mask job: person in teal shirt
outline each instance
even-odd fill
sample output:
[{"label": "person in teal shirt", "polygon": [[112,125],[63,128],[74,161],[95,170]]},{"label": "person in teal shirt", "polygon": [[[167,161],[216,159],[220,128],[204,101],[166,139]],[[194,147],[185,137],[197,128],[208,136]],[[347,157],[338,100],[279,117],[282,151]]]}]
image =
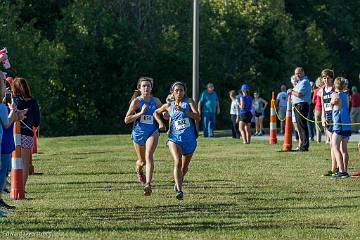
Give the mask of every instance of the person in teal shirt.
[{"label": "person in teal shirt", "polygon": [[199,101],[198,107],[198,111],[202,118],[203,126],[204,137],[214,137],[214,133],[216,118],[216,113],[218,114],[220,113],[220,109],[218,97],[215,91],[214,90],[214,86],[211,82],[206,85],[206,90],[202,92]]}]

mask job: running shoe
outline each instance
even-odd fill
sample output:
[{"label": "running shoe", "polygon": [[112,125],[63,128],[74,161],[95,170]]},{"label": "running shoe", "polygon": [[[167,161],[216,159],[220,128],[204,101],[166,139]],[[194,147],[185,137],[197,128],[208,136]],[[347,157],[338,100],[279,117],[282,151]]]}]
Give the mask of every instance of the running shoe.
[{"label": "running shoe", "polygon": [[152,192],[152,189],[150,184],[146,184],[144,187],[144,196],[150,196]]},{"label": "running shoe", "polygon": [[331,178],[335,179],[339,178],[343,179],[344,178],[348,178],[349,176],[350,175],[346,172],[338,172]]},{"label": "running shoe", "polygon": [[360,175],[360,170],[357,171],[352,174],[353,177],[359,177]]},{"label": "running shoe", "polygon": [[0,208],[7,209],[11,209],[9,210],[14,209],[17,207],[9,205],[6,203],[5,203],[3,199],[0,199]]},{"label": "running shoe", "polygon": [[323,176],[334,176],[335,174],[333,171],[329,170],[329,171],[322,175]]},{"label": "running shoe", "polygon": [[143,172],[143,171],[138,170],[136,173],[136,174],[138,181],[144,184],[146,183],[146,178]]},{"label": "running shoe", "polygon": [[184,195],[182,191],[177,191],[176,194],[176,199],[181,200],[183,200],[183,195]]},{"label": "running shoe", "polygon": [[259,132],[257,136],[263,136],[263,133],[261,132]]}]

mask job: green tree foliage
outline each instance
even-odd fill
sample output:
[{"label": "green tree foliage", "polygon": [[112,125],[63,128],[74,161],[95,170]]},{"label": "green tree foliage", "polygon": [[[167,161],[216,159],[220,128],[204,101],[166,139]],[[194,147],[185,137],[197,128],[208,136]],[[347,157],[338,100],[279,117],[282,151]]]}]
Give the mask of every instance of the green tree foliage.
[{"label": "green tree foliage", "polygon": [[[42,117],[41,132],[48,135],[94,134],[128,132],[132,126],[124,126],[123,119],[138,78],[143,75],[155,78],[154,94],[164,100],[173,81],[181,80],[191,86],[192,68],[192,0],[62,0],[40,1],[24,0],[10,1],[0,0],[0,46],[8,47],[13,68],[8,73],[27,78],[35,95],[41,106]],[[357,1],[344,2],[337,0],[320,1],[270,0],[202,0],[200,8],[200,83],[203,88],[207,82],[213,82],[220,97],[223,113],[218,122],[219,127],[228,126],[227,112],[229,103],[227,93],[231,88],[236,90],[244,83],[249,84],[251,89],[260,91],[264,98],[269,99],[272,90],[277,90],[281,83],[288,83],[294,68],[300,64],[312,79],[317,77],[322,68],[328,67],[353,79],[358,73],[360,52],[359,47],[359,18],[354,10],[360,7]],[[192,95],[190,87],[187,95]]]}]

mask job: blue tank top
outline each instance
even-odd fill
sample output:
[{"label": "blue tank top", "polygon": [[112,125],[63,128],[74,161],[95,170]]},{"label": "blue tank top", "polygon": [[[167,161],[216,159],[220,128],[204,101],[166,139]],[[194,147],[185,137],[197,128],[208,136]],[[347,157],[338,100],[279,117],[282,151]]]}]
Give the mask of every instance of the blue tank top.
[{"label": "blue tank top", "polygon": [[331,96],[334,91],[334,88],[333,88],[328,92],[325,91],[325,88],[323,88],[323,106],[325,113],[325,118],[328,122],[332,122],[332,105],[330,104],[331,100]]},{"label": "blue tank top", "polygon": [[140,105],[139,109],[135,111],[137,112],[135,113],[139,113],[144,104],[147,104],[148,106],[143,115],[134,122],[133,127],[133,131],[134,131],[139,134],[143,134],[145,135],[152,134],[157,128],[158,130],[158,124],[154,118],[153,119],[153,114],[157,108],[157,106],[154,98],[152,96],[148,102],[146,102],[142,97],[138,97],[137,100],[139,101]]},{"label": "blue tank top", "polygon": [[351,123],[348,108],[348,102],[347,104],[348,95],[344,92],[342,92],[337,93],[337,94],[340,99],[341,102],[341,106],[334,106],[332,112],[333,124],[333,130],[336,131],[351,131],[351,126],[349,125],[341,125],[338,123],[342,123],[347,124]]},{"label": "blue tank top", "polygon": [[245,108],[240,109],[240,113],[243,113],[250,112],[252,107],[252,97],[247,95],[242,95],[241,97],[243,100],[245,106],[243,107]]},{"label": "blue tank top", "polygon": [[[170,105],[170,109],[169,113],[171,121],[169,134],[168,138],[173,141],[176,142],[191,142],[196,141],[194,121],[188,117],[186,113],[175,109],[175,101],[171,101]],[[188,98],[184,98],[180,105],[183,110],[188,111],[192,111],[188,102]]]}]

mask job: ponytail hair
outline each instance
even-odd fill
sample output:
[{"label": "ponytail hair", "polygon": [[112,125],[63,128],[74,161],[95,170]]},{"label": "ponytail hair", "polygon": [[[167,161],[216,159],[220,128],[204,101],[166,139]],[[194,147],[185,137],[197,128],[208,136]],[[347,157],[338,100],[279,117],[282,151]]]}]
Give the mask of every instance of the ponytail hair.
[{"label": "ponytail hair", "polygon": [[130,102],[129,100],[129,104],[135,99],[140,96],[141,96],[141,91],[139,89],[135,89],[137,90],[134,90],[134,92],[132,96]]}]

